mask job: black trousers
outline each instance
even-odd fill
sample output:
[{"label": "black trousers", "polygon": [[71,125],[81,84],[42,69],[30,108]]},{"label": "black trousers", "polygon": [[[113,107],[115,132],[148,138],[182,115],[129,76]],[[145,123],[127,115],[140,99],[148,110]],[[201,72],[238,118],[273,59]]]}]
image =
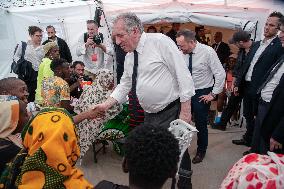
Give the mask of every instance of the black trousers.
[{"label": "black trousers", "polygon": [[219,124],[226,127],[227,124],[237,108],[238,108],[240,103],[241,103],[243,97],[241,96],[236,96],[232,94],[229,98],[228,103],[224,110],[223,111],[221,116],[221,120]]},{"label": "black trousers", "polygon": [[[177,100],[168,105],[165,109],[157,113],[147,113],[145,112],[144,124],[146,125],[148,124],[152,124],[167,128],[169,127],[171,122],[174,120],[179,118],[180,108],[180,102],[178,98]],[[190,189],[192,188],[191,177],[192,172],[191,167],[191,160],[188,151],[186,151],[183,156],[182,159],[179,169],[179,178],[178,183],[177,185],[179,189]]]},{"label": "black trousers", "polygon": [[265,142],[261,135],[261,126],[264,118],[268,111],[269,105],[269,103],[264,101],[261,99],[259,103],[257,116],[255,122],[254,130],[253,135],[251,147],[251,151],[255,153],[264,154],[266,154],[269,149],[269,144],[265,144]]},{"label": "black trousers", "polygon": [[259,97],[255,94],[251,94],[250,91],[251,86],[250,82],[246,82],[246,83],[243,102],[244,110],[243,112],[246,119],[246,132],[243,137],[247,142],[251,143],[253,135],[254,130],[255,118],[254,118],[257,113],[257,109]]},{"label": "black trousers", "polygon": [[28,98],[28,102],[34,102],[35,100],[35,96],[37,85],[37,80],[38,72],[33,70],[32,68],[31,75],[31,76],[29,80],[25,81],[26,84],[28,89],[29,94]]}]

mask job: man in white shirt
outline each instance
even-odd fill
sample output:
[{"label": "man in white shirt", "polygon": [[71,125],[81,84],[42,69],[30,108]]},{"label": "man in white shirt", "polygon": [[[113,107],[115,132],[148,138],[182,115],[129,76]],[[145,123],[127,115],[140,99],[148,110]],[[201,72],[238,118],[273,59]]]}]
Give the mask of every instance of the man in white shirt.
[{"label": "man in white shirt", "polygon": [[215,99],[216,95],[222,92],[224,86],[226,74],[224,69],[216,53],[212,47],[199,43],[196,39],[196,35],[193,31],[185,29],[178,32],[177,35],[177,44],[181,51],[183,52],[185,61],[187,62],[188,68],[191,72],[196,92],[195,96],[191,100],[195,121],[195,125],[199,132],[197,134],[198,137],[197,142],[198,147],[196,155],[191,162],[195,163],[201,163],[206,153],[207,148],[208,144],[208,132],[207,125],[208,113],[211,101]]},{"label": "man in white shirt", "polygon": [[[187,68],[181,53],[173,41],[168,37],[159,33],[147,33],[143,32],[143,27],[141,22],[135,14],[131,13],[126,13],[118,16],[115,20],[113,26],[113,37],[117,45],[120,45],[123,50],[128,53],[125,58],[124,68],[124,72],[119,84],[110,96],[105,102],[94,107],[99,111],[105,111],[115,104],[124,102],[127,95],[130,91],[137,96],[141,105],[145,112],[145,116],[144,123],[149,125],[153,124],[168,128],[173,120],[179,118],[187,122],[191,122],[191,98],[195,93],[194,85],[190,73]],[[190,166],[190,159],[187,161]]]},{"label": "man in white shirt", "polygon": [[106,52],[106,48],[104,44],[103,43],[103,38],[102,34],[98,32],[98,27],[97,23],[93,20],[88,20],[87,23],[87,33],[82,34],[79,39],[76,51],[77,56],[83,56],[83,61],[85,65],[85,75],[89,76],[94,80],[98,69],[103,68],[104,68],[104,53]]},{"label": "man in white shirt", "polygon": [[[268,72],[266,79],[258,90],[261,97],[258,106],[258,111],[255,123],[255,127],[252,142],[252,146],[249,152],[264,154],[268,151],[272,151],[276,153],[284,153],[284,147],[283,149],[284,141],[284,110],[283,112],[284,101],[284,52],[282,57],[274,64]],[[281,25],[280,28],[281,31],[279,35],[283,48],[284,46],[284,15],[280,20]]]}]

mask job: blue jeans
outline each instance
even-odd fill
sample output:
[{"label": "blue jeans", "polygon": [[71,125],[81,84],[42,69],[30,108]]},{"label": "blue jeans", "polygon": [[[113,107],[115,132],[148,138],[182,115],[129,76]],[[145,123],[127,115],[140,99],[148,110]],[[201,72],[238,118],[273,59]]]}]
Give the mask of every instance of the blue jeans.
[{"label": "blue jeans", "polygon": [[203,102],[198,102],[200,101],[199,97],[203,95],[207,95],[212,91],[212,87],[208,87],[210,88],[201,89],[197,89],[195,92],[197,93],[192,97],[191,101],[192,105],[192,111],[194,116],[195,124],[196,127],[199,132],[197,134],[197,151],[200,152],[205,153],[207,149],[208,143],[208,130],[207,126],[208,116],[208,112],[210,107],[210,103],[207,104],[202,101]]}]

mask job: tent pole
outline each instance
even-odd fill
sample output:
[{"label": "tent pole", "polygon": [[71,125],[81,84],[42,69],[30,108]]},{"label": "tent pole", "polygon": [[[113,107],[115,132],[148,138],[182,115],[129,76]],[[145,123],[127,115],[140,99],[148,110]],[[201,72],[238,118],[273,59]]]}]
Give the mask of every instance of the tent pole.
[{"label": "tent pole", "polygon": [[224,0],[224,5],[227,6],[228,6],[227,1],[228,0]]}]

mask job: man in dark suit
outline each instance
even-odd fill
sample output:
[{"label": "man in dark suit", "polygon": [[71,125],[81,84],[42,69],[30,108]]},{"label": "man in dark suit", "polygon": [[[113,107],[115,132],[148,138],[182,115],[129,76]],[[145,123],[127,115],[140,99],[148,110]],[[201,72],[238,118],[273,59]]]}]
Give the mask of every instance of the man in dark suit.
[{"label": "man in dark suit", "polygon": [[[273,66],[268,73],[267,78],[258,90],[261,97],[258,107],[258,113],[256,118],[254,135],[253,136],[252,147],[250,151],[256,153],[265,154],[269,151],[272,151],[284,154],[283,144],[284,146],[284,112],[283,108],[284,104],[284,52],[282,56]],[[280,20],[281,25],[280,28],[281,32],[278,37],[281,39],[282,47],[284,47],[284,16]]]},{"label": "man in dark suit", "polygon": [[228,44],[222,41],[222,36],[223,36],[222,32],[216,32],[214,36],[214,40],[215,42],[212,46],[212,47],[216,52],[220,61],[223,65],[223,67],[226,62],[230,54],[230,49]]},{"label": "man in dark suit", "polygon": [[[264,36],[265,38],[261,41],[256,42],[255,46],[251,48],[251,53],[249,53],[247,58],[244,64],[241,69],[240,73],[235,82],[240,83],[244,86],[244,98],[243,102],[244,108],[244,116],[246,119],[246,126],[247,130],[242,139],[238,140],[233,140],[232,142],[237,145],[243,145],[250,146],[253,134],[255,116],[257,112],[257,108],[259,96],[256,92],[266,78],[265,77],[268,71],[271,67],[283,54],[283,49],[280,40],[277,35],[279,28],[279,20],[282,16],[282,14],[278,12],[274,12],[269,15],[264,28]],[[242,44],[235,43],[237,46]]]},{"label": "man in dark suit", "polygon": [[220,122],[212,125],[212,128],[215,129],[222,130],[222,131],[226,130],[226,126],[234,112],[239,106],[243,98],[243,85],[244,84],[240,83],[240,79],[237,79],[241,73],[243,67],[252,50],[256,43],[251,40],[250,37],[251,37],[250,33],[246,31],[241,30],[234,33],[232,39],[228,42],[236,44],[239,49],[236,63],[234,67],[233,74],[233,80],[231,88],[232,92],[235,89],[235,93],[234,91],[229,98],[228,104],[225,108],[222,113]]},{"label": "man in dark suit", "polygon": [[70,50],[66,42],[62,39],[56,36],[56,32],[54,27],[50,25],[46,27],[46,29],[48,36],[48,40],[44,41],[43,44],[43,45],[49,42],[51,42],[55,41],[59,47],[60,54],[60,58],[66,59],[68,63],[72,63],[72,58]]}]

